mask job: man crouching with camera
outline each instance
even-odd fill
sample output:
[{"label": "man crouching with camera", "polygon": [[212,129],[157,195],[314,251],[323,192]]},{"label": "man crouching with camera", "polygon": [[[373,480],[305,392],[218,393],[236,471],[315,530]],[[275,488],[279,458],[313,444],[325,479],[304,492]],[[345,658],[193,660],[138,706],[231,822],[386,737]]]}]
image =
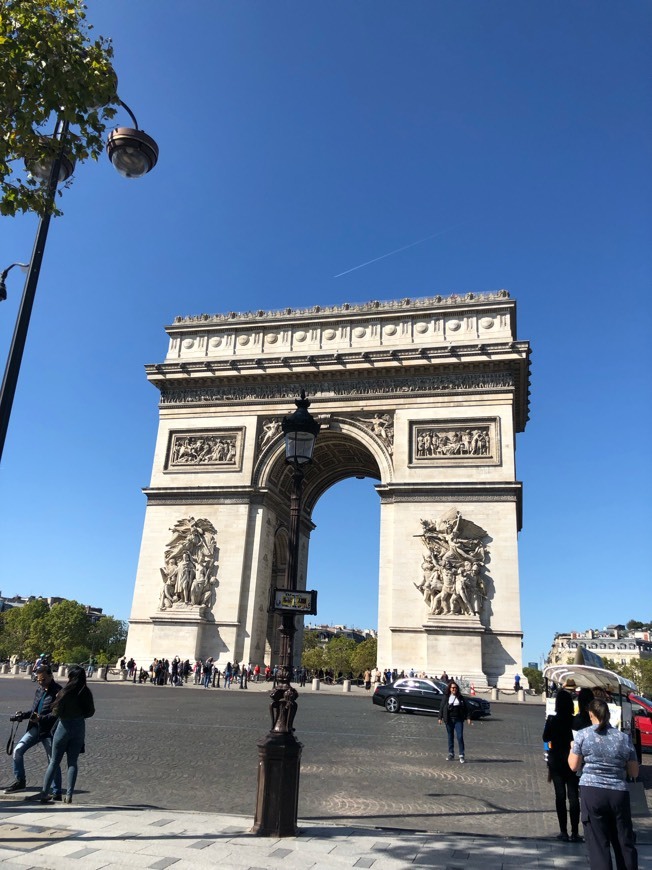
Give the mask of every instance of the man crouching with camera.
[{"label": "man crouching with camera", "polygon": [[[57,719],[52,710],[54,700],[61,687],[53,678],[51,668],[47,665],[42,665],[35,671],[38,684],[30,712],[17,711],[10,721],[28,721],[26,732],[13,751],[13,766],[15,781],[5,791],[5,795],[23,790],[26,785],[25,767],[23,758],[25,753],[39,742],[43,745],[49,763],[52,749],[52,735]],[[58,767],[53,782],[52,793],[55,801],[61,801],[61,771]]]}]

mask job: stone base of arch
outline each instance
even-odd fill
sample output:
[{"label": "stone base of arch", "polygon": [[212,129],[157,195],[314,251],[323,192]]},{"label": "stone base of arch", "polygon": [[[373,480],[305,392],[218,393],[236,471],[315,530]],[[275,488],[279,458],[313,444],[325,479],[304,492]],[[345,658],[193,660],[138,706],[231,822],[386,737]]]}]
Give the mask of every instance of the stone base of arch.
[{"label": "stone base of arch", "polygon": [[426,637],[426,651],[427,673],[437,676],[444,672],[472,683],[477,687],[488,687],[488,681],[482,667],[483,660],[482,641],[485,629],[477,616],[441,616],[431,617],[423,627]]},{"label": "stone base of arch", "polygon": [[[162,611],[148,619],[130,620],[129,629],[129,653],[139,665],[147,668],[154,658],[171,658],[175,655],[192,660],[203,660],[211,656],[215,657],[221,652],[230,650],[213,618],[198,614],[199,608],[195,607],[186,609],[182,608],[168,612]],[[222,634],[226,630],[228,635],[228,627],[222,626]],[[238,626],[232,626],[233,635]]]}]

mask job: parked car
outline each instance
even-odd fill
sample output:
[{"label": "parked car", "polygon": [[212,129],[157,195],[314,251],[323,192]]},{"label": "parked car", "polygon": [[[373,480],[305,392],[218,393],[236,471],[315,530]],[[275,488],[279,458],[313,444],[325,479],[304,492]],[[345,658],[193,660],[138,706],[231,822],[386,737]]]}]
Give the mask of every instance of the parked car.
[{"label": "parked car", "polygon": [[637,730],[640,734],[641,747],[652,751],[652,700],[630,692],[629,699],[632,705],[632,712]]},{"label": "parked car", "polygon": [[[389,713],[397,713],[403,710],[407,712],[420,712],[438,715],[447,686],[442,681],[422,678],[402,678],[386,685],[377,685],[372,698],[374,705],[383,706]],[[486,700],[464,695],[465,700],[470,710],[471,718],[478,719],[491,714],[490,705]]]}]

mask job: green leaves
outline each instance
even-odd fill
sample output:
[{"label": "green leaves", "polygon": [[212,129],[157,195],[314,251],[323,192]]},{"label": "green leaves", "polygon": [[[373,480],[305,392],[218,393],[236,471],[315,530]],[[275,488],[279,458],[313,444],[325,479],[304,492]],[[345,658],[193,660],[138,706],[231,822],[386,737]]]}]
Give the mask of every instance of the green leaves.
[{"label": "green leaves", "polygon": [[[44,158],[44,136],[51,136],[58,114],[68,120],[73,128],[68,140],[70,155],[78,162],[97,157],[103,149],[103,136],[117,106],[117,79],[112,66],[113,49],[110,41],[101,37],[91,38],[83,3],[79,0],[4,0],[0,9],[0,115],[3,119],[3,130],[0,139],[0,214],[11,215],[30,210],[42,215],[48,206],[46,193],[41,184],[24,172],[24,160],[35,164]],[[54,213],[61,213],[55,206]]]},{"label": "green leaves", "polygon": [[101,652],[115,662],[124,652],[127,632],[125,623],[110,616],[103,616],[96,623],[92,623],[85,606],[75,601],[62,601],[49,608],[46,599],[35,599],[20,607],[16,607],[0,614],[0,658],[4,659],[16,654],[21,658],[35,659],[41,652],[45,652],[56,660],[67,663],[80,661],[80,649],[89,649],[95,654]]},{"label": "green leaves", "polygon": [[369,638],[359,643],[352,639],[341,636],[331,638],[325,645],[321,646],[319,632],[308,630],[304,632],[303,642],[302,665],[311,670],[332,669],[336,674],[340,672],[347,674],[353,671],[354,677],[368,669],[376,668],[377,652],[377,638]]}]

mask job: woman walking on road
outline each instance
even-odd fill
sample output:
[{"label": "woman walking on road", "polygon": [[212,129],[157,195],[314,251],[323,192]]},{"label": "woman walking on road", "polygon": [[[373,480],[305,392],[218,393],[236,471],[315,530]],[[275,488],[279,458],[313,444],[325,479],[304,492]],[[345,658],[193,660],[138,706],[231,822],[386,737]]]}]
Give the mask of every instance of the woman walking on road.
[{"label": "woman walking on road", "polygon": [[[579,782],[576,773],[569,767],[568,755],[573,735],[572,729],[574,706],[572,695],[561,689],[555,698],[555,714],[547,717],[542,738],[544,742],[549,742],[548,761],[549,779],[553,784],[555,792],[555,803],[560,832],[556,839],[566,842],[582,842],[579,832],[580,809],[579,796]],[[568,815],[566,805],[567,796],[570,816],[571,831],[570,838],[568,832]]]},{"label": "woman walking on road", "polygon": [[439,714],[439,724],[445,723],[447,729],[448,739],[448,761],[454,760],[454,737],[457,737],[460,764],[465,763],[464,726],[464,721],[467,720],[469,725],[471,724],[470,713],[457,683],[452,679],[448,684],[447,690],[442,701]]},{"label": "woman walking on road", "polygon": [[581,815],[588,849],[591,870],[612,870],[610,846],[614,849],[618,870],[638,870],[638,858],[632,824],[629,793],[625,776],[636,779],[639,769],[634,748],[628,735],[611,726],[609,710],[605,701],[595,698],[587,707],[592,725],[576,734],[568,760],[571,770],[578,771],[583,766],[580,782]]},{"label": "woman walking on road", "polygon": [[54,776],[65,754],[67,761],[67,789],[63,799],[65,803],[71,803],[77,777],[77,767],[78,757],[84,745],[85,735],[85,720],[93,716],[95,711],[93,697],[86,684],[86,673],[82,667],[74,666],[70,668],[68,684],[56,695],[52,711],[59,717],[53,739],[51,760],[45,774],[42,791],[38,798],[43,803],[50,802],[49,790]]}]

